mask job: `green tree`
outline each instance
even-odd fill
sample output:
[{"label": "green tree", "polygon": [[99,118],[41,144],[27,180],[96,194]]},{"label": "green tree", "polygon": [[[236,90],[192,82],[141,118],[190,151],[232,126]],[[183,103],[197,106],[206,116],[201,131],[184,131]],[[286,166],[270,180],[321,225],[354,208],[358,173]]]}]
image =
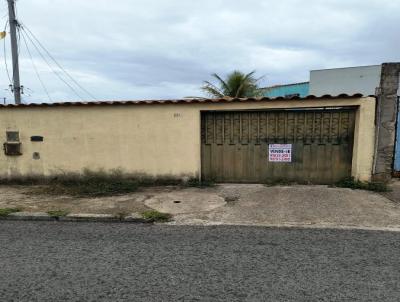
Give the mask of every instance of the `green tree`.
[{"label": "green tree", "polygon": [[205,93],[212,97],[221,98],[226,96],[239,98],[252,97],[262,96],[262,90],[258,84],[261,78],[254,78],[255,70],[247,74],[239,71],[234,71],[227,75],[225,80],[215,73],[211,76],[217,80],[217,84],[214,84],[208,81],[204,81],[204,84],[201,88]]}]

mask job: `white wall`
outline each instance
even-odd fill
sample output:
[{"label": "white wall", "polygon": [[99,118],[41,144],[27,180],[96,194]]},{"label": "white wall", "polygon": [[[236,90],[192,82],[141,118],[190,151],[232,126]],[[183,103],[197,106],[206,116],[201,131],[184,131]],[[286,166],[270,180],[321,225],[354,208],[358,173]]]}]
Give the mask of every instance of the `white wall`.
[{"label": "white wall", "polygon": [[375,89],[380,85],[381,65],[374,65],[370,66],[366,66],[317,70],[310,71],[310,89],[309,94],[319,96],[327,94],[336,96],[342,93],[350,94],[361,93],[364,95],[375,95]]}]

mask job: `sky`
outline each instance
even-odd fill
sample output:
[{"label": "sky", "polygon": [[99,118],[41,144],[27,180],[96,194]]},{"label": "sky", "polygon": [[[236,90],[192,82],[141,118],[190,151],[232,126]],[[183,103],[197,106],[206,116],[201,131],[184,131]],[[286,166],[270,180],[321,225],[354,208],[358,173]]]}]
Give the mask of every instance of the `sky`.
[{"label": "sky", "polygon": [[[174,99],[192,96],[205,96],[200,88],[204,80],[211,80],[211,74],[216,73],[223,76],[234,70],[249,72],[256,69],[256,76],[262,77],[261,86],[308,81],[310,70],[318,69],[377,64],[400,61],[400,0],[224,0],[205,0],[199,1],[170,0],[17,0],[17,18],[25,29],[20,40],[20,65],[21,83],[24,87],[23,102],[36,102],[161,99]],[[78,87],[58,69],[57,65],[44,55],[51,69],[28,38],[29,29],[56,60],[89,94]],[[12,102],[4,60],[3,41],[0,41],[0,98],[6,97],[8,102]],[[0,0],[0,28],[7,22],[7,1]],[[5,39],[7,66],[11,68],[9,34]],[[47,95],[35,71],[35,67],[47,91]]]}]

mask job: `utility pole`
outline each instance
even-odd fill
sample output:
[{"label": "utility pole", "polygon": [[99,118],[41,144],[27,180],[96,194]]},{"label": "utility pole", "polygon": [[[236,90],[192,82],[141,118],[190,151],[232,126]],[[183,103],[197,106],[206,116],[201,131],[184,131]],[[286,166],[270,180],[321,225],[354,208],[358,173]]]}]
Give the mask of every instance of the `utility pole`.
[{"label": "utility pole", "polygon": [[21,90],[19,74],[18,50],[17,37],[17,28],[19,25],[15,15],[15,0],[7,0],[8,3],[9,17],[10,32],[11,42],[12,57],[13,65],[13,86],[12,90],[14,94],[15,104],[21,104]]}]

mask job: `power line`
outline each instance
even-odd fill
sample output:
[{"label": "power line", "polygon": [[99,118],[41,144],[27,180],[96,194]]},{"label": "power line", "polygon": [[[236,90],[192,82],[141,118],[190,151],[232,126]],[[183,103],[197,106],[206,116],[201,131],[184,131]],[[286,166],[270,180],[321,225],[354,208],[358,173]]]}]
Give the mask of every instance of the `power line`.
[{"label": "power line", "polygon": [[14,87],[13,86],[7,61],[7,52],[6,41],[3,42],[5,67],[12,92],[14,88],[15,98],[17,103],[17,89],[18,93],[22,87],[19,85],[18,58],[22,51],[21,42],[21,34],[35,72],[46,94],[50,101],[52,100],[44,83],[40,76],[27,41],[30,41],[40,56],[54,74],[81,100],[84,100],[80,93],[83,93],[96,100],[96,98],[70,74],[61,65],[44,46],[31,30],[17,21],[17,9],[14,0],[8,0],[9,17],[10,16],[5,25],[5,32],[8,25],[11,29],[12,33],[11,33],[13,53],[13,71]]},{"label": "power line", "polygon": [[[7,62],[7,57],[6,44],[6,40],[4,37],[3,42],[4,42],[3,45],[4,58],[5,66],[6,71],[8,79],[9,79],[9,84],[12,85],[12,81],[10,75]],[[4,31],[8,30],[7,29],[8,23],[8,19],[5,24]]]},{"label": "power line", "polygon": [[43,60],[48,66],[53,73],[66,85],[70,88],[73,93],[81,100],[83,101],[84,100],[80,94],[64,79],[63,79],[57,71],[55,71],[44,55],[42,53],[38,46],[35,43],[32,39],[27,33],[24,29],[24,27],[22,27],[23,31],[24,31],[25,35],[35,48]]},{"label": "power line", "polygon": [[28,53],[30,57],[32,64],[32,65],[37,76],[46,94],[50,101],[51,102],[53,101],[49,94],[49,93],[46,87],[39,74],[35,64],[31,53],[28,46],[26,39],[24,35],[24,32],[21,32],[22,37]]},{"label": "power line", "polygon": [[72,77],[57,61],[51,54],[43,45],[32,32],[31,30],[24,25],[20,27],[27,33],[26,30],[28,31],[28,35],[29,33],[33,38],[46,53],[51,59],[64,73],[71,81],[89,96],[95,100],[97,100],[98,99],[94,96],[85,88]]}]

